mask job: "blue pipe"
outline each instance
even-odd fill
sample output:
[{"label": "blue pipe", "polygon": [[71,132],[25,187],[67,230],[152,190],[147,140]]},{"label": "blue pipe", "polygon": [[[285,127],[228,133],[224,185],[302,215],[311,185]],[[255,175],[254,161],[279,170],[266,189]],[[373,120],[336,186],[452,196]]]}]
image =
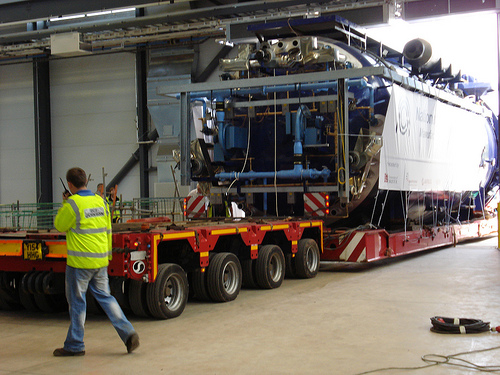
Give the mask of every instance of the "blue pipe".
[{"label": "blue pipe", "polygon": [[[276,171],[276,178],[283,179],[291,179],[295,180],[300,179],[315,179],[321,177],[326,180],[332,172],[326,167],[320,171],[313,169],[304,169],[302,165],[296,164],[292,170],[286,170]],[[250,171],[248,172],[223,172],[215,174],[215,178],[222,180],[231,180],[236,179],[245,180],[264,179],[269,178],[274,179],[275,175],[275,172],[271,171],[261,172]]]},{"label": "blue pipe", "polygon": [[294,129],[294,138],[295,136],[294,145],[294,154],[297,156],[301,156],[303,151],[302,143],[303,139],[303,135],[302,124],[305,117],[310,118],[311,114],[309,108],[304,105],[300,105],[297,111]]},{"label": "blue pipe", "polygon": [[[325,81],[327,82],[307,83],[302,83],[282,85],[247,88],[239,89],[240,88],[232,89],[226,89],[207,91],[192,92],[190,95],[192,99],[209,98],[215,96],[218,98],[231,98],[232,95],[238,94],[242,95],[261,94],[265,94],[278,92],[297,91],[305,90],[322,91],[330,89],[337,90],[337,81]],[[362,88],[371,87],[371,85],[364,79],[348,80],[348,88]],[[180,98],[180,94],[176,94],[176,98]]]},{"label": "blue pipe", "polygon": [[[225,134],[226,130],[225,117],[225,112],[223,111],[217,111],[216,109],[216,123],[219,128],[219,141],[222,147],[222,150],[225,155],[227,151],[226,148]],[[224,97],[222,95],[216,94],[215,98],[217,102],[224,101]]]}]

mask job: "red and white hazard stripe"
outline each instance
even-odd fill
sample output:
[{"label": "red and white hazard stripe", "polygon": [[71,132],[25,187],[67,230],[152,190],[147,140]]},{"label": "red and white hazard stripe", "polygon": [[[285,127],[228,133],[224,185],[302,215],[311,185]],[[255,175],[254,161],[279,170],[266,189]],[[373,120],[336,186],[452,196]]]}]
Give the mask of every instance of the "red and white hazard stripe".
[{"label": "red and white hazard stripe", "polygon": [[325,193],[304,193],[304,211],[307,216],[325,216],[329,214],[329,195]]},{"label": "red and white hazard stripe", "polygon": [[205,214],[205,201],[203,195],[195,195],[193,196],[189,196],[184,199],[184,215],[186,219],[198,218]]},{"label": "red and white hazard stripe", "polygon": [[355,232],[354,236],[350,239],[345,247],[339,256],[339,260],[350,262],[362,262],[366,261],[366,243],[364,240],[365,233],[361,232]]}]

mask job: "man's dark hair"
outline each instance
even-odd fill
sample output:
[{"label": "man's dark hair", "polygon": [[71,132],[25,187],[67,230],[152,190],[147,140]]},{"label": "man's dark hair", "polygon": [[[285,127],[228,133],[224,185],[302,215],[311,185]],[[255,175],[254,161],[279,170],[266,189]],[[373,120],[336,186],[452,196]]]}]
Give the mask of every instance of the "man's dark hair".
[{"label": "man's dark hair", "polygon": [[79,189],[85,186],[86,186],[87,182],[86,174],[84,170],[80,168],[76,167],[68,170],[66,175],[66,179],[67,181],[72,183],[75,187]]}]

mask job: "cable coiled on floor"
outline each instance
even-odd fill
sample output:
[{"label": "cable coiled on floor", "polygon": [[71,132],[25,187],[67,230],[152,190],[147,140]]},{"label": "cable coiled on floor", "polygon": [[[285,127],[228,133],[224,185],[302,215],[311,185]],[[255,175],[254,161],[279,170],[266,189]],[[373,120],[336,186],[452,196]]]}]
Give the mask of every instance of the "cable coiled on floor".
[{"label": "cable coiled on floor", "polygon": [[485,332],[490,330],[490,323],[477,319],[451,318],[435,316],[431,318],[432,327],[430,329],[432,332],[446,334],[468,334]]}]

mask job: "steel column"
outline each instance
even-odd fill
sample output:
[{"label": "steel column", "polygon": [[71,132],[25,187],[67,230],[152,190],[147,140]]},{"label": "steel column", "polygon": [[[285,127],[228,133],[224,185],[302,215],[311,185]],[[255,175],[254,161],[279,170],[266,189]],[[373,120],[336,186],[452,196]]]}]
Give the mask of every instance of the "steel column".
[{"label": "steel column", "polygon": [[185,92],[180,94],[180,119],[181,123],[180,134],[180,141],[181,159],[180,163],[181,183],[183,185],[189,185],[191,181],[191,173],[190,175],[191,167],[190,157],[191,153],[190,151],[191,133],[191,123],[190,119],[191,115],[190,106],[190,94]]},{"label": "steel column", "polygon": [[49,62],[48,59],[33,59],[33,66],[34,109],[35,129],[35,150],[36,172],[36,201],[39,203],[49,203],[53,202],[52,167],[51,123]]},{"label": "steel column", "polygon": [[339,186],[339,196],[344,204],[348,204],[350,191],[349,180],[349,109],[348,88],[347,79],[338,79],[338,88],[337,93],[338,97],[337,106],[337,111],[338,115],[337,120],[339,125],[338,128],[338,143],[339,155],[337,155],[338,161],[338,173],[337,177]]},{"label": "steel column", "polygon": [[140,188],[140,196],[144,198],[149,197],[149,165],[148,144],[143,142],[148,142],[148,123],[147,100],[147,51],[143,49],[138,49],[136,55],[136,98],[138,134],[139,146]]}]

